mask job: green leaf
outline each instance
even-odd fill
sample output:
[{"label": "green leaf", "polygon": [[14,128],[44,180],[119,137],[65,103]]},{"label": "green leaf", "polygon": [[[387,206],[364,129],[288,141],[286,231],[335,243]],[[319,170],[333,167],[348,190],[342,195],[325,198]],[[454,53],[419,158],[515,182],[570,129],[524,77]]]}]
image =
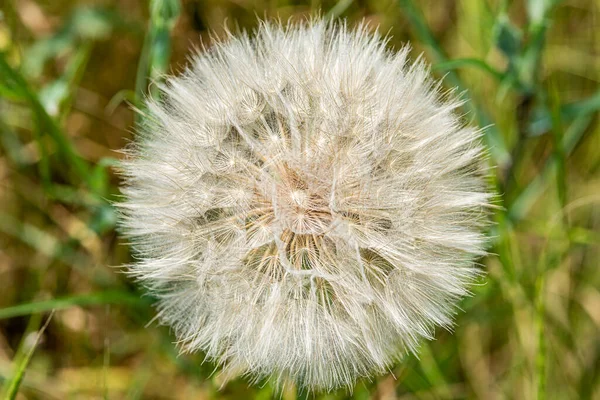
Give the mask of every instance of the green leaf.
[{"label": "green leaf", "polygon": [[59,115],[60,105],[69,94],[69,87],[68,83],[63,80],[59,79],[50,83],[39,91],[39,96],[40,102],[48,113],[53,116]]},{"label": "green leaf", "polygon": [[520,29],[514,26],[506,14],[501,14],[496,21],[494,28],[494,34],[496,45],[508,59],[512,64],[516,64],[517,58],[521,50],[523,34]]},{"label": "green leaf", "polygon": [[586,115],[600,111],[600,89],[595,94],[591,96],[586,99],[565,105],[561,110],[562,118],[571,119],[581,116]]},{"label": "green leaf", "polygon": [[14,102],[19,102],[26,101],[26,99],[24,95],[19,91],[7,85],[3,82],[1,83],[0,84],[0,97],[1,97]]},{"label": "green leaf", "polygon": [[526,4],[526,8],[528,17],[530,24],[537,25],[542,24],[545,19],[552,8],[563,0],[528,0]]},{"label": "green leaf", "polygon": [[[594,113],[600,111],[600,90],[593,95],[585,99],[564,105],[560,108],[560,117],[562,121],[569,122],[581,117],[583,117]],[[528,130],[528,134],[533,137],[541,135],[549,131],[552,126],[552,114],[546,105],[535,109]]]},{"label": "green leaf", "polygon": [[148,301],[132,293],[120,291],[108,291],[104,292],[94,293],[41,301],[21,304],[0,309],[0,319],[4,319],[56,310],[61,310],[76,306],[84,307],[111,304],[147,305]]},{"label": "green leaf", "polygon": [[495,43],[499,50],[503,52],[512,64],[516,64],[517,60],[516,59],[520,52],[522,44],[522,40],[523,34],[517,27],[513,25],[506,14],[501,14],[496,21],[494,28]]}]

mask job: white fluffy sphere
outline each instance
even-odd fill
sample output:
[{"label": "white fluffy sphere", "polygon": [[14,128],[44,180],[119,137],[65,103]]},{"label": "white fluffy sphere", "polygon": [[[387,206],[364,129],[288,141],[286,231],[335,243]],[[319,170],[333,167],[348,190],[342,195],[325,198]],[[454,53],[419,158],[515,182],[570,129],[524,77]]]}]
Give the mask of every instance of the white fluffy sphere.
[{"label": "white fluffy sphere", "polygon": [[406,47],[397,53],[386,50],[386,41],[363,26],[351,31],[342,24],[315,21],[284,26],[264,22],[253,36],[234,37],[192,58],[191,66],[180,76],[169,78],[161,89],[162,100],[149,100],[143,125],[125,163],[121,227],[131,241],[137,260],[129,270],[159,298],[160,319],[172,327],[184,351],[201,350],[230,376],[242,374],[258,379],[269,377],[280,384],[290,379],[311,390],[350,386],[360,377],[383,373],[407,351],[415,351],[421,338],[431,338],[435,326],[449,327],[457,301],[467,293],[467,285],[478,273],[473,259],[483,254],[485,210],[489,195],[486,189],[478,131],[463,125],[455,111],[460,103],[440,94],[440,86],[430,79],[424,62],[408,63]]}]

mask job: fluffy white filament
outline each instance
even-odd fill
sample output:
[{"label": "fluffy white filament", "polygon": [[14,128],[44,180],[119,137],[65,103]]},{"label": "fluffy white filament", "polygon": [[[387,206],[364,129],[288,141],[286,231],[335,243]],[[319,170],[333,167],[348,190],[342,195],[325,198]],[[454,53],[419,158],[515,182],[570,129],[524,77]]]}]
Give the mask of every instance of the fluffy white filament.
[{"label": "fluffy white filament", "polygon": [[362,26],[352,31],[341,24],[316,21],[285,26],[264,22],[254,35],[233,38],[193,57],[191,65],[181,76],[169,78],[162,88],[162,100],[149,100],[143,127],[125,162],[121,227],[132,242],[138,260],[129,268],[160,300],[160,319],[172,327],[184,350],[202,350],[230,376],[244,374],[256,379],[271,377],[278,385],[290,379],[312,390],[351,386],[357,378],[384,372],[406,352],[415,351],[421,338],[431,338],[435,326],[449,327],[457,300],[467,293],[466,286],[478,272],[473,259],[482,253],[487,199],[478,130],[463,126],[455,112],[459,102],[441,94],[422,61],[408,63],[406,47],[395,54],[386,49],[386,41]]}]

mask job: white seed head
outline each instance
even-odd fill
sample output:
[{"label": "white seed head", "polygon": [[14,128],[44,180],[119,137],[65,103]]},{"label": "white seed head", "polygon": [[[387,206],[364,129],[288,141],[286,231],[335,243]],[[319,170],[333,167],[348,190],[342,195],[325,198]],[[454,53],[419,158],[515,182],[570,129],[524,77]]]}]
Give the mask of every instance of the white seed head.
[{"label": "white seed head", "polygon": [[191,65],[181,76],[169,78],[161,88],[161,100],[149,100],[142,128],[125,161],[121,227],[134,246],[137,261],[129,268],[159,299],[160,319],[172,327],[184,351],[202,351],[230,376],[244,374],[255,379],[270,377],[277,385],[292,380],[312,390],[351,386],[358,378],[384,372],[409,351],[415,351],[421,338],[432,338],[434,326],[450,327],[454,307],[478,272],[473,259],[483,254],[485,211],[489,196],[486,190],[479,131],[463,125],[455,110],[460,104],[430,79],[423,61],[407,62],[407,47],[396,53],[386,50],[386,41],[363,25],[352,31],[343,24],[318,21],[285,25],[263,23],[253,36],[240,35],[193,57]]}]

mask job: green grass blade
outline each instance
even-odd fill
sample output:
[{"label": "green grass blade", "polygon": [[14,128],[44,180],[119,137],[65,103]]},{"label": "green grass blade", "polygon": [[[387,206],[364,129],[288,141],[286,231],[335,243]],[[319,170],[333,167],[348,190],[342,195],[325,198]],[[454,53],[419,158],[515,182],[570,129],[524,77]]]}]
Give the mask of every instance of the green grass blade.
[{"label": "green grass blade", "polygon": [[[397,0],[402,10],[414,29],[417,36],[425,45],[429,47],[435,59],[439,62],[447,61],[448,58],[444,51],[428,26],[420,10],[417,8],[412,0]],[[447,79],[453,84],[457,86],[461,84],[460,79],[457,73],[453,71],[448,73]]]},{"label": "green grass blade", "polygon": [[[16,398],[27,368],[42,335],[47,327],[53,316],[54,312],[52,313],[38,332],[34,342],[23,357],[16,357],[16,361],[17,365],[14,374],[8,384],[6,393],[4,397],[5,400],[13,400]],[[20,345],[20,349],[25,347],[26,345],[25,337]]]},{"label": "green grass blade", "polygon": [[[444,51],[428,26],[422,14],[412,0],[397,0],[406,17],[410,22],[419,40],[429,47],[433,55],[435,62],[440,63],[448,62],[448,57]],[[476,105],[474,102],[467,102],[466,105],[470,111],[474,112],[479,124],[486,127],[485,132],[485,138],[492,157],[498,165],[507,165],[510,159],[509,153],[503,137],[484,110]],[[450,84],[464,90],[465,87],[455,70],[450,70],[446,77]]]},{"label": "green grass blade", "polygon": [[[171,44],[170,33],[179,15],[181,6],[178,0],[152,0],[150,3],[150,19],[148,29],[144,41],[141,55],[138,64],[136,80],[135,95],[137,106],[140,104],[146,92],[149,77],[155,82],[162,80],[163,76],[167,69],[171,51]],[[152,90],[152,95],[158,96],[158,89],[154,86]]]},{"label": "green grass blade", "polygon": [[80,45],[71,59],[61,80],[65,82],[68,88],[66,97],[62,99],[59,104],[60,116],[60,120],[64,121],[71,109],[74,93],[82,78],[92,52],[93,45],[93,41],[86,41]]},{"label": "green grass blade", "polygon": [[0,309],[0,320],[10,318],[55,310],[60,310],[69,308],[75,306],[92,306],[108,304],[123,304],[136,305],[147,304],[147,300],[141,298],[137,295],[128,292],[118,291],[108,291],[104,292],[94,293],[87,294],[41,301],[12,306]]},{"label": "green grass blade", "polygon": [[[140,107],[146,91],[149,67],[150,62],[151,48],[152,37],[151,36],[151,30],[150,28],[146,35],[145,35],[138,63],[136,76],[135,87],[134,106]],[[138,112],[136,114],[136,121],[139,117]]]},{"label": "green grass blade", "polygon": [[[39,162],[37,166],[43,187],[47,190],[49,190],[51,183],[50,163],[49,162],[48,152],[44,143],[40,119],[34,113],[34,120],[32,132],[36,141],[40,156]],[[12,71],[3,59],[3,55],[0,51],[0,75],[11,87],[6,86],[11,91],[11,95],[5,98],[8,100],[28,102],[30,98],[30,94],[20,85],[21,81],[11,74]],[[0,126],[3,136],[3,144],[11,156],[21,152],[17,144],[18,138],[12,131],[9,125],[2,121]],[[11,136],[15,139],[11,143],[4,140],[5,136],[10,141]]]},{"label": "green grass blade", "polygon": [[[556,157],[552,157],[546,162],[541,171],[527,186],[512,203],[507,217],[514,223],[523,219],[531,209],[536,201],[541,195],[545,189],[551,176],[557,172],[557,161]],[[570,155],[583,136],[583,135],[593,120],[593,114],[582,115],[582,116],[574,121],[565,132],[562,142],[563,149],[566,158]]]},{"label": "green grass blade", "polygon": [[419,349],[419,361],[424,375],[431,385],[431,388],[436,390],[444,398],[448,398],[452,396],[448,389],[448,383],[436,360],[429,342],[423,342]]},{"label": "green grass blade", "polygon": [[545,306],[544,299],[545,289],[546,271],[541,271],[536,281],[535,318],[535,324],[537,340],[537,351],[535,360],[537,385],[537,400],[542,400],[546,398],[546,353],[545,316]]},{"label": "green grass blade", "polygon": [[[600,111],[600,89],[595,94],[587,98],[561,106],[560,111],[560,118],[565,124],[578,118],[586,116]],[[541,110],[536,117],[532,119],[528,128],[529,134],[532,136],[538,136],[552,129],[553,120],[552,120],[553,116],[551,112],[545,112]]]},{"label": "green grass blade", "polygon": [[325,19],[329,19],[336,18],[340,17],[352,4],[354,0],[340,0],[325,14]]},{"label": "green grass blade", "polygon": [[561,118],[572,119],[578,116],[593,113],[600,111],[600,89],[595,94],[583,100],[572,103],[566,105],[561,108]]},{"label": "green grass blade", "polygon": [[567,163],[563,140],[564,133],[561,115],[558,89],[554,86],[550,93],[550,104],[552,112],[552,133],[554,152],[554,157],[556,160],[556,180],[559,202],[562,208],[566,207],[567,201],[567,192],[566,169]]},{"label": "green grass blade", "polygon": [[460,58],[458,59],[448,60],[434,64],[432,68],[434,70],[448,71],[461,68],[467,66],[475,67],[489,74],[497,80],[502,81],[505,75],[494,68],[481,59],[473,58]]},{"label": "green grass blade", "polygon": [[[7,63],[2,53],[0,53],[0,76],[14,83],[22,94],[26,97],[35,116],[41,133],[46,131],[56,144],[60,153],[62,154],[69,166],[71,166],[83,182],[87,182],[88,174],[88,165],[79,155],[68,138],[63,133],[53,118],[47,112],[41,103],[37,95],[30,88],[23,77]],[[38,140],[43,139],[39,136]]]}]

